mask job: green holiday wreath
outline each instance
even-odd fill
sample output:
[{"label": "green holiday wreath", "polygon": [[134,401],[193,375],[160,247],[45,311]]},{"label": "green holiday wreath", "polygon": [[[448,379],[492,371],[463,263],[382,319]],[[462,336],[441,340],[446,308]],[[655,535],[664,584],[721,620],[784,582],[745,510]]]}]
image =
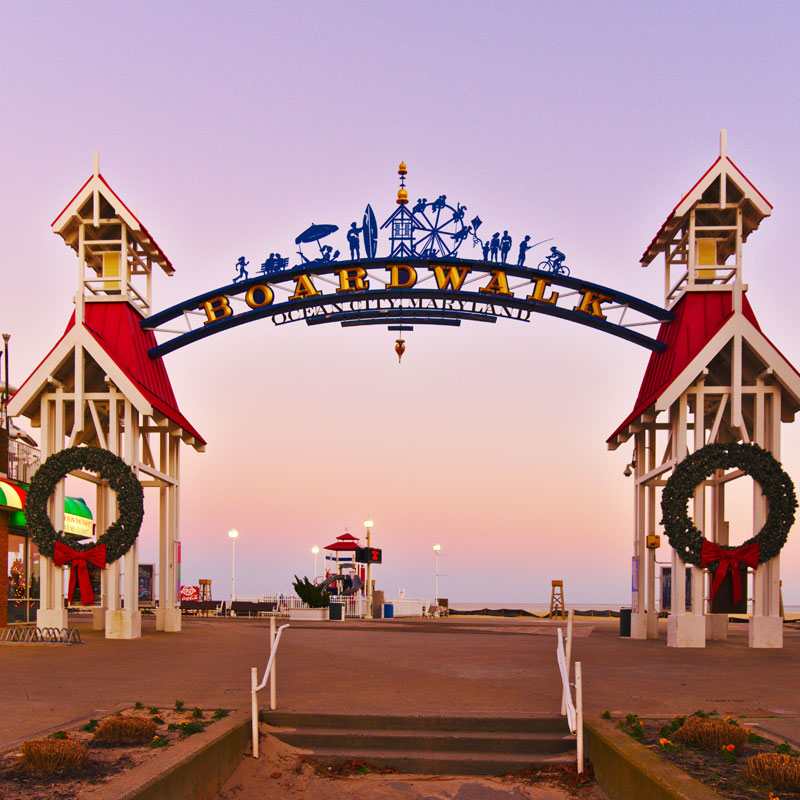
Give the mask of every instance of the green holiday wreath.
[{"label": "green holiday wreath", "polygon": [[[777,555],[785,543],[794,520],[797,501],[793,483],[773,455],[756,444],[729,443],[708,445],[690,455],[677,465],[663,490],[661,503],[664,529],[671,545],[679,554],[684,562],[700,566],[702,545],[705,539],[689,517],[687,506],[697,487],[711,476],[715,470],[739,468],[759,484],[767,500],[769,510],[765,524],[759,532],[740,547],[757,542],[759,564],[768,561]],[[737,548],[722,546],[726,550],[733,550]]]},{"label": "green holiday wreath", "polygon": [[[53,454],[40,466],[33,478],[26,499],[25,510],[28,532],[42,555],[52,559],[56,541],[61,541],[74,550],[83,552],[103,543],[106,547],[106,562],[110,563],[122,557],[130,548],[137,538],[144,515],[143,492],[141,484],[128,464],[109,451],[98,447],[72,447]],[[117,494],[118,517],[96,541],[81,543],[65,538],[63,531],[57,534],[52,524],[47,511],[48,500],[59,481],[72,471],[82,469],[97,473]]]}]

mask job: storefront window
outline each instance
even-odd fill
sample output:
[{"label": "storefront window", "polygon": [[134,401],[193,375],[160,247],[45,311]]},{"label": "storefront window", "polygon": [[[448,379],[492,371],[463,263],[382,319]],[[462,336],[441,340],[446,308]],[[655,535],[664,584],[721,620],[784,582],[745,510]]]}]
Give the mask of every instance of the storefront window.
[{"label": "storefront window", "polygon": [[40,579],[39,552],[37,547],[24,536],[9,532],[8,541],[8,556],[7,565],[9,580],[7,611],[7,622],[35,622],[38,605]]}]

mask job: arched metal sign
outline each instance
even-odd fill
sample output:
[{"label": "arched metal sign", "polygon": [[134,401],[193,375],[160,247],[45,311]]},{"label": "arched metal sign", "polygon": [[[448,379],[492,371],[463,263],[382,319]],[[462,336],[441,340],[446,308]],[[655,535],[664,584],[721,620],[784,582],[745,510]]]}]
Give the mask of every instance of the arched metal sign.
[{"label": "arched metal sign", "polygon": [[[465,223],[466,206],[448,204],[445,194],[430,202],[423,197],[409,210],[405,185],[405,164],[401,164],[397,208],[379,229],[387,229],[391,252],[384,258],[376,255],[379,232],[372,208],[367,205],[360,227],[353,221],[346,235],[351,260],[339,261],[340,251],[320,242],[339,230],[337,226],[313,224],[294,239],[302,263],[289,268],[289,259],[272,252],[252,278],[248,272],[249,262],[242,256],[236,264],[236,275],[230,283],[192,298],[141,321],[142,327],[159,333],[159,344],[148,352],[154,359],[207,336],[257,319],[268,318],[277,326],[301,320],[310,325],[337,322],[345,326],[385,324],[392,330],[405,331],[417,324],[458,325],[464,320],[495,323],[499,318],[528,322],[533,314],[546,314],[589,326],[658,352],[666,346],[640,329],[673,319],[672,312],[617,290],[571,276],[563,253],[551,245],[547,257],[534,268],[525,265],[527,252],[543,242],[532,244],[528,235],[518,245],[517,265],[507,264],[513,241],[507,230],[483,239],[477,233],[483,221],[477,216]],[[470,260],[459,256],[460,247],[469,239],[483,258]],[[303,246],[316,245],[320,254],[312,260],[303,251]]]}]

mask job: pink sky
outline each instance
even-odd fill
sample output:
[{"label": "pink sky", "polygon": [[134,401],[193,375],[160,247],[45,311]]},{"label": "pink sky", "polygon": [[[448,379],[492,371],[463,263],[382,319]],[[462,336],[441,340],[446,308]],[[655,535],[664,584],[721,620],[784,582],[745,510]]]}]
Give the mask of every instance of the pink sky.
[{"label": "pink sky", "polygon": [[[407,161],[409,196],[459,200],[489,228],[556,242],[576,275],[661,304],[662,266],[640,269],[638,258],[675,203],[716,158],[720,128],[728,128],[728,153],[776,208],[744,248],[744,266],[750,301],[765,331],[795,365],[800,365],[793,264],[799,218],[797,5],[708,3],[639,4],[619,3],[172,3],[11,5],[4,10],[0,134],[3,156],[0,226],[4,283],[3,330],[11,333],[12,382],[22,381],[60,335],[72,310],[78,262],[48,225],[91,172],[93,150],[100,150],[103,176],[140,217],[176,266],[176,276],[156,278],[153,306],[157,311],[229,281],[239,255],[257,264],[274,250],[289,254],[295,236],[312,222],[349,226],[370,202],[381,222],[393,210],[397,163]],[[631,448],[607,453],[605,439],[631,410],[649,354],[642,348],[569,323],[537,316],[532,322],[414,329],[400,367],[393,352],[395,335],[383,329],[251,323],[165,357],[181,409],[210,443],[204,455],[184,451],[181,518],[185,583],[212,577],[216,596],[230,594],[230,527],[237,526],[237,595],[287,591],[293,574],[312,573],[311,545],[326,545],[347,526],[358,536],[366,514],[375,518],[373,544],[385,550],[377,586],[427,598],[433,595],[433,542],[442,542],[440,593],[458,602],[547,603],[552,578],[564,578],[567,603],[629,603],[633,485],[621,475]],[[800,604],[800,544],[795,532],[781,555],[785,601]],[[796,481],[800,476],[800,424],[784,426],[783,464]],[[155,560],[154,522],[147,519],[141,541],[141,561]]]}]

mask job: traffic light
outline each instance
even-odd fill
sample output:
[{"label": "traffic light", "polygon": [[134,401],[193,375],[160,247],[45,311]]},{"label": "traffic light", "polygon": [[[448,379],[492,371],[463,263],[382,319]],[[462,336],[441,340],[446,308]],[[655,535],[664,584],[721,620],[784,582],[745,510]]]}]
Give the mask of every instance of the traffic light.
[{"label": "traffic light", "polygon": [[382,564],[382,550],[377,548],[360,547],[355,549],[355,561],[361,563]]}]

